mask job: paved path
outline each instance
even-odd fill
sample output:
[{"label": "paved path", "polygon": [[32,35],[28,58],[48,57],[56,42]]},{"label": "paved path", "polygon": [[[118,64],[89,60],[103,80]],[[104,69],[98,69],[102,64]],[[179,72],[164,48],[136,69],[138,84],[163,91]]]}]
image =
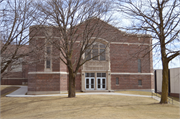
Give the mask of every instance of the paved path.
[{"label": "paved path", "polygon": [[[69,94],[57,94],[43,95],[25,95],[27,92],[27,86],[19,86],[22,87],[13,92],[5,96],[10,97],[41,97],[56,96],[66,96]],[[150,97],[152,96],[142,95],[127,94],[120,93],[108,92],[96,92],[92,93],[93,92],[89,93],[76,93],[76,95],[118,95],[129,96],[144,97]],[[160,98],[153,96],[153,98],[160,101]]]}]

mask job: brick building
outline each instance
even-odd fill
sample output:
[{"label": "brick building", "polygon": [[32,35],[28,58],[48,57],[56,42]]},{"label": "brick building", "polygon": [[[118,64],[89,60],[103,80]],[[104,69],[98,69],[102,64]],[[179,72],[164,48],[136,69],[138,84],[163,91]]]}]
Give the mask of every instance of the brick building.
[{"label": "brick building", "polygon": [[[96,50],[93,50],[98,53],[105,49],[105,53],[85,63],[80,69],[76,77],[76,90],[85,92],[92,91],[101,91],[124,90],[143,90],[150,91],[154,89],[154,80],[152,64],[151,39],[150,35],[131,34],[125,33],[110,25],[105,22],[101,21],[103,24],[103,28],[106,29],[102,35],[97,37],[96,46]],[[30,62],[28,66],[28,94],[39,94],[58,93],[67,92],[68,84],[68,71],[66,65],[57,58],[61,55],[57,49],[52,45],[47,43],[47,39],[53,40],[55,41],[61,38],[57,32],[58,31],[56,27],[45,26],[41,27],[35,26],[31,26],[30,31],[38,27],[38,32],[35,31],[36,35],[30,35],[30,37],[33,37],[29,45],[29,49],[44,49],[41,51],[39,50],[35,53],[29,54]],[[88,57],[92,57],[93,53],[89,55],[87,57],[85,53],[83,58]],[[96,38],[93,35],[91,38],[92,39]],[[106,50],[104,46],[108,46]],[[54,36],[50,38],[49,36]],[[81,41],[81,39],[78,40]]]}]

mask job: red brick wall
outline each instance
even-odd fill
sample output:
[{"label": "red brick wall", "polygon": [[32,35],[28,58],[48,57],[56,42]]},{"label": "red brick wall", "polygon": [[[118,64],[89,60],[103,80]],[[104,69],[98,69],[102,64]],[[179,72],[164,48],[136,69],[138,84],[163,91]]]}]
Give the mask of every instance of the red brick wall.
[{"label": "red brick wall", "polygon": [[68,89],[68,75],[66,74],[60,74],[60,91],[67,91]]},{"label": "red brick wall", "polygon": [[76,85],[76,90],[80,91],[81,89],[81,75],[78,74],[76,77],[75,81]]},{"label": "red brick wall", "polygon": [[29,74],[28,85],[28,91],[60,91],[60,75],[58,74]]},{"label": "red brick wall", "polygon": [[23,85],[21,84],[25,82],[26,85],[28,81],[28,79],[2,79],[1,81],[1,85]]},{"label": "red brick wall", "polygon": [[[141,76],[143,75],[111,75],[111,87],[113,90],[124,89],[151,89],[151,76],[145,75]],[[138,80],[142,80],[142,86],[138,86]],[[120,78],[119,79],[119,85],[116,85],[116,77]]]},{"label": "red brick wall", "polygon": [[142,46],[140,47],[136,45],[129,45],[123,44],[125,45],[119,44],[111,44],[110,47],[110,56],[111,68],[111,72],[126,72],[137,73],[138,71],[138,59],[141,59],[141,67],[142,73],[148,73],[152,72],[149,70],[151,69],[150,64],[149,54],[145,55],[145,57],[142,56],[146,53],[144,52],[140,52],[140,50],[144,49],[148,46]]}]

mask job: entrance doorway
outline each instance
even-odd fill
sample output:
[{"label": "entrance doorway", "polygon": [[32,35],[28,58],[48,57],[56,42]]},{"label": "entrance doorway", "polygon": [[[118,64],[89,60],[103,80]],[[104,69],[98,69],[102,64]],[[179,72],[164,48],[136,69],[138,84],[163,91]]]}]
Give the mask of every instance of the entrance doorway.
[{"label": "entrance doorway", "polygon": [[95,77],[95,73],[89,73],[85,73],[85,89],[88,90],[106,90],[106,73],[96,73],[97,74]]},{"label": "entrance doorway", "polygon": [[95,77],[94,73],[85,73],[85,81],[86,87],[85,85],[86,90],[94,90],[95,86],[94,87],[95,83]]},{"label": "entrance doorway", "polygon": [[106,73],[97,73],[97,90],[105,90],[106,88]]}]

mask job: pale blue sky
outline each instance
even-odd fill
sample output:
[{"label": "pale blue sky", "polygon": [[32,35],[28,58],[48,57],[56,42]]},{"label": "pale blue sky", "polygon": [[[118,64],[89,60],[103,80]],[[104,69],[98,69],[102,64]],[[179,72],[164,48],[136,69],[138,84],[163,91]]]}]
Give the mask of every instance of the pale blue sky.
[{"label": "pale blue sky", "polygon": [[[126,27],[131,25],[132,21],[122,14],[120,13],[115,12],[111,14],[113,14],[112,20],[113,18],[112,22],[113,21],[112,23],[109,23],[116,27]],[[157,48],[153,49],[153,69],[162,69],[162,65],[161,58],[160,49],[159,47],[155,47]],[[180,67],[180,56],[178,56],[175,58],[171,61],[170,60],[169,67],[170,68],[175,68]],[[180,51],[180,42],[174,42],[173,45],[171,45],[167,46],[172,48],[170,49],[177,49],[175,50],[179,49]],[[153,43],[157,42],[155,41],[157,40],[153,39]]]}]

